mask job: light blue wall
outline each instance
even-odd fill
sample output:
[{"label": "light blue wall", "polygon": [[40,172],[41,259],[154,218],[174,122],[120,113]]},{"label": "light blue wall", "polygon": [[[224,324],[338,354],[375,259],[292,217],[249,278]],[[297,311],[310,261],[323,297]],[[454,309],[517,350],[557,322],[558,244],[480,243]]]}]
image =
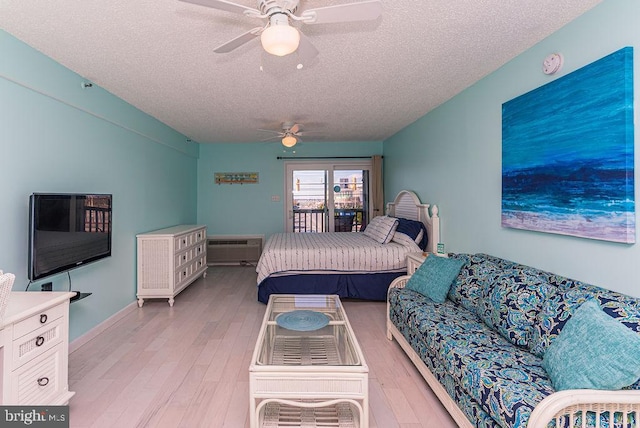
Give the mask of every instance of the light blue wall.
[{"label": "light blue wall", "polygon": [[[439,204],[442,216],[442,238],[447,250],[457,252],[486,252],[636,296],[640,296],[640,242],[634,245],[617,244],[587,239],[501,228],[501,106],[507,101],[575,70],[625,46],[633,46],[635,59],[635,96],[637,100],[640,81],[640,3],[636,0],[607,0],[432,112],[384,142],[385,170],[385,192],[392,194],[404,188],[416,190],[424,202]],[[545,55],[561,51],[565,60],[563,69],[554,76],[542,74],[541,65]],[[640,206],[640,181],[637,169],[640,165],[638,106],[636,102],[635,109],[636,172],[635,191],[636,206]]]},{"label": "light blue wall", "polygon": [[[284,228],[284,160],[278,160],[277,156],[290,157],[370,156],[382,153],[382,142],[326,142],[322,143],[306,142],[296,150],[296,154],[283,153],[281,144],[277,142],[261,142],[259,143],[227,144],[201,144],[198,166],[198,222],[208,226],[208,235],[263,234],[267,237],[273,233],[282,232]],[[243,185],[214,184],[214,172],[259,172],[259,183]],[[279,202],[272,202],[272,195],[280,198]]]},{"label": "light blue wall", "polygon": [[[81,89],[82,78],[4,32],[0,32],[0,174],[0,268],[17,276],[13,291],[25,290],[27,282],[28,199],[32,192],[93,192],[113,194],[113,238],[112,257],[71,271],[73,289],[94,293],[88,298],[72,304],[70,312],[70,336],[73,340],[134,301],[136,267],[135,234],[180,223],[194,223],[196,219],[196,176],[198,145],[186,142],[185,137],[97,86],[89,89]],[[67,274],[61,274],[32,284],[30,289],[39,290],[42,282],[53,280],[55,290],[67,290]]]},{"label": "light blue wall", "polygon": [[[258,143],[201,145],[186,142],[185,137],[96,86],[82,90],[80,77],[0,30],[0,195],[0,269],[18,274],[14,290],[26,288],[28,195],[33,192],[102,192],[114,194],[114,234],[112,258],[72,271],[73,288],[95,294],[71,306],[71,339],[76,338],[135,300],[135,234],[178,223],[204,223],[212,234],[271,234],[283,230],[284,176],[283,162],[275,157],[285,155],[278,144]],[[404,188],[415,189],[425,201],[439,203],[443,217],[442,236],[449,251],[491,253],[638,296],[640,292],[640,247],[500,228],[501,167],[501,107],[502,103],[596,60],[624,46],[635,46],[636,65],[640,43],[640,2],[633,0],[608,0],[393,137],[383,142],[305,143],[296,156],[369,156],[385,152],[385,195],[392,195]],[[260,183],[253,185],[215,185],[213,172],[259,171]],[[542,58],[557,50],[565,55],[565,69],[551,78],[540,73]],[[66,274],[53,277],[55,290],[67,289]],[[635,66],[636,95],[640,75]],[[280,202],[271,202],[271,195],[280,196]],[[640,186],[636,178],[636,201]]]}]

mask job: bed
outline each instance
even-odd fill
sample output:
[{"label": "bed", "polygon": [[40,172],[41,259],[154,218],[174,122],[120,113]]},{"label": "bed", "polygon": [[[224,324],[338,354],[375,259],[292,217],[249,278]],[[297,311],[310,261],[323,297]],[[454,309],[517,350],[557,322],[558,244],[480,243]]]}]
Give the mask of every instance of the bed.
[{"label": "bed", "polygon": [[[268,239],[257,265],[258,300],[266,304],[271,294],[336,294],[343,298],[349,298],[385,301],[389,284],[397,277],[406,274],[406,253],[419,251],[436,252],[440,229],[437,205],[422,204],[414,192],[402,189],[393,201],[387,204],[386,216],[372,219],[363,232],[291,233],[276,233]],[[386,229],[391,222],[396,222],[396,228]],[[422,230],[423,234],[417,233],[417,225]]]}]

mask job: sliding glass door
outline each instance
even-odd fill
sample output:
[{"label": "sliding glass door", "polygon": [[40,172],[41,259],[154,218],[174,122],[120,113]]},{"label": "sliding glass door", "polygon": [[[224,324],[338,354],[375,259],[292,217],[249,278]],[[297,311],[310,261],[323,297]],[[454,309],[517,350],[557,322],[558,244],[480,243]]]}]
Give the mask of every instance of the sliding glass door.
[{"label": "sliding glass door", "polygon": [[307,163],[299,162],[287,162],[286,167],[286,175],[285,192],[286,196],[285,231],[292,232],[349,232],[361,230],[367,223],[370,217],[371,208],[370,203],[370,179],[371,161],[367,161],[342,163],[338,162]]}]

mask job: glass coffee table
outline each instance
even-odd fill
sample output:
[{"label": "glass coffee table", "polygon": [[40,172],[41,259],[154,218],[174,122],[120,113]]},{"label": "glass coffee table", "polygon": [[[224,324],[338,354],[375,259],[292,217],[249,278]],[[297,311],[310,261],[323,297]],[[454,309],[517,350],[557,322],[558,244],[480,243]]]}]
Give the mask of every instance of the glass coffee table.
[{"label": "glass coffee table", "polygon": [[368,368],[338,295],[280,295],[274,294],[270,296],[249,369],[250,375],[250,424],[251,428],[264,427],[288,427],[292,426],[368,428]]}]

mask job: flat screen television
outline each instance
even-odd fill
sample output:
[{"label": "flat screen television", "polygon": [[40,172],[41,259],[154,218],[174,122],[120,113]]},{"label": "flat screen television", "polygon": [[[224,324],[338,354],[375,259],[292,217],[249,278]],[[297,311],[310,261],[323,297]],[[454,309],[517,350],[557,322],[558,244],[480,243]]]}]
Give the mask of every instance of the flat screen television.
[{"label": "flat screen television", "polygon": [[112,230],[112,194],[60,194],[34,193],[30,197],[28,276],[31,281],[36,280],[81,266],[111,256]]}]

